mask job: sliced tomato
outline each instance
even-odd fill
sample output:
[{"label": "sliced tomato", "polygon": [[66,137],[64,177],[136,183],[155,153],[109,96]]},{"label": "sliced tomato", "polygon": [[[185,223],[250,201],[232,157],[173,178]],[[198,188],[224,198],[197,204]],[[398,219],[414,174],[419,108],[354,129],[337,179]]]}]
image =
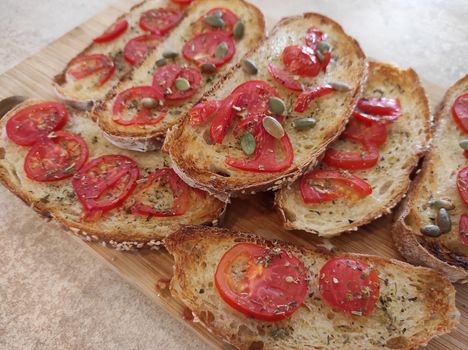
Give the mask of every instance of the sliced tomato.
[{"label": "sliced tomato", "polygon": [[302,305],[307,294],[307,274],[303,263],[295,256],[279,248],[266,249],[254,243],[238,243],[225,252],[218,264],[215,273],[215,286],[223,300],[230,306],[248,316],[257,319],[267,321],[276,321],[287,318]]},{"label": "sliced tomato", "polygon": [[132,192],[136,185],[136,181],[139,177],[139,170],[137,164],[131,158],[120,155],[105,155],[89,161],[73,178],[72,185],[74,190],[85,211],[84,218],[89,219],[94,219],[98,218],[105,212],[118,207],[125,201]]},{"label": "sliced tomato", "polygon": [[301,113],[306,111],[312,101],[316,99],[329,94],[336,90],[330,85],[326,84],[326,85],[317,86],[312,88],[309,88],[302,92],[297,99],[294,106],[294,111]]},{"label": "sliced tomato", "polygon": [[316,49],[318,44],[320,41],[324,41],[326,39],[327,35],[325,34],[317,28],[315,27],[310,27],[306,33],[305,41],[307,46],[314,50]]},{"label": "sliced tomato", "polygon": [[[135,202],[131,208],[132,213],[146,216],[167,217],[171,217],[183,215],[188,209],[190,198],[190,187],[182,181],[172,169],[168,168],[164,168],[156,171],[148,175],[145,182],[135,189]],[[169,207],[162,207],[157,198],[161,198],[168,189],[171,193],[171,200],[172,205]]]},{"label": "sliced tomato", "polygon": [[88,149],[84,140],[79,136],[63,131],[58,131],[35,143],[26,156],[24,164],[24,169],[28,178],[35,181],[44,182],[48,182],[61,180],[70,177],[84,165],[88,157]]},{"label": "sliced tomato", "polygon": [[467,204],[468,206],[468,167],[464,167],[458,171],[457,180],[457,186],[459,194],[466,206]]},{"label": "sliced tomato", "polygon": [[260,173],[267,172],[280,172],[290,167],[293,162],[294,156],[294,151],[287,132],[279,141],[271,135],[263,128],[262,121],[267,115],[256,115],[253,114],[243,119],[244,125],[250,125],[251,129],[256,141],[256,148],[253,156],[246,159],[240,159],[229,156],[226,158],[225,163],[230,166],[241,170]]},{"label": "sliced tomato", "polygon": [[307,46],[292,45],[294,46],[289,46],[284,49],[282,55],[282,59],[285,66],[288,71],[294,74],[302,76],[313,77],[317,76],[320,72],[322,68],[320,61],[316,57],[314,50]]},{"label": "sliced tomato", "polygon": [[62,128],[66,123],[68,119],[68,112],[64,104],[53,102],[45,102],[32,105],[18,111],[6,122],[6,132],[11,141],[19,145],[26,146],[31,146],[39,140],[44,138],[51,132]]},{"label": "sliced tomato", "polygon": [[268,64],[268,70],[271,76],[280,84],[284,87],[290,90],[295,91],[302,91],[303,89],[299,81],[290,76],[289,73],[283,70],[272,64]]},{"label": "sliced tomato", "polygon": [[185,6],[189,5],[193,0],[170,0],[174,3]]},{"label": "sliced tomato", "polygon": [[188,113],[188,117],[192,125],[201,125],[211,117],[219,108],[222,102],[220,101],[214,100],[212,101],[206,101],[199,103],[193,107],[191,109]]},{"label": "sliced tomato", "polygon": [[[159,123],[166,115],[166,110],[160,103],[164,101],[164,97],[160,90],[150,86],[141,86],[125,90],[116,96],[112,109],[112,115],[115,122],[121,125],[149,125]],[[144,107],[141,101],[145,98],[152,98],[155,102],[155,107]]]},{"label": "sliced tomato", "polygon": [[380,292],[380,284],[377,272],[373,267],[366,263],[352,259],[336,257],[326,262],[320,270],[319,287],[322,298],[334,308],[348,314],[352,314],[358,316],[363,316],[371,314],[379,298]]},{"label": "sliced tomato", "polygon": [[148,34],[139,36],[132,39],[127,42],[124,48],[124,57],[126,61],[132,65],[139,63],[146,55],[149,51],[156,47],[159,41],[161,40],[159,36],[152,34]]},{"label": "sliced tomato", "polygon": [[268,111],[268,104],[270,96],[278,96],[276,90],[267,83],[263,81],[254,80],[246,82],[238,86],[221,104],[219,108],[216,112],[213,119],[210,131],[211,139],[216,143],[222,143],[223,140],[236,114],[240,113],[253,114],[260,114]]},{"label": "sliced tomato", "polygon": [[112,59],[107,56],[103,54],[92,54],[88,55],[82,55],[77,57],[71,61],[66,71],[66,75],[71,77],[76,80],[81,80],[93,76],[93,77],[98,75],[99,79],[96,84],[98,86],[102,86],[110,79],[113,74],[115,70],[115,65]]},{"label": "sliced tomato", "polygon": [[151,9],[143,13],[140,18],[139,24],[142,29],[151,33],[155,35],[162,36],[168,33],[172,29],[180,22],[183,17],[183,12],[175,9],[165,8],[158,8],[154,9]]},{"label": "sliced tomato", "polygon": [[383,145],[386,141],[388,133],[387,126],[382,123],[375,123],[369,124],[360,120],[356,118],[352,118],[347,125],[345,130],[342,135],[345,139],[349,139],[363,144],[367,143],[372,144],[379,146]]},{"label": "sliced tomato", "polygon": [[374,167],[378,162],[380,156],[378,147],[374,144],[369,143],[365,144],[362,144],[365,150],[361,152],[349,151],[345,151],[337,150],[332,148],[327,150],[323,159],[323,163],[329,166],[347,170],[357,170],[368,169]]},{"label": "sliced tomato", "polygon": [[[192,29],[192,33],[200,33],[210,31],[220,31],[224,32],[229,35],[233,35],[233,29],[235,25],[239,20],[236,14],[230,10],[226,8],[214,8],[209,11],[197,21]],[[224,27],[214,27],[210,25],[205,22],[205,18],[215,16],[215,15],[221,18],[224,23]]]},{"label": "sliced tomato", "polygon": [[353,113],[353,116],[356,118],[369,123],[382,122],[393,122],[397,120],[401,115],[401,107],[399,99],[389,98],[361,98],[358,102],[356,109]]},{"label": "sliced tomato", "polygon": [[[185,44],[182,50],[183,55],[187,60],[192,61],[199,65],[206,63],[212,64],[218,67],[220,67],[231,60],[236,50],[234,41],[230,35],[220,31],[208,32],[197,35]],[[216,56],[216,50],[219,45],[227,45],[227,50],[224,56]]]},{"label": "sliced tomato", "polygon": [[[152,85],[162,91],[166,100],[171,101],[177,101],[184,100],[194,95],[199,89],[201,85],[202,75],[198,69],[191,67],[184,67],[179,64],[169,64],[157,69],[154,74]],[[178,90],[175,84],[176,78],[184,78],[189,82],[190,88],[184,91]]]},{"label": "sliced tomato", "polygon": [[128,22],[125,18],[115,23],[105,32],[101,35],[97,37],[92,40],[96,43],[106,43],[115,39],[119,37],[127,30],[128,26]]},{"label": "sliced tomato", "polygon": [[468,133],[468,93],[465,93],[465,94],[458,96],[454,102],[452,106],[452,115],[455,121],[462,130],[466,133]]},{"label": "sliced tomato", "polygon": [[468,246],[468,215],[464,214],[462,214],[460,218],[459,225],[459,236],[461,241],[463,245]]},{"label": "sliced tomato", "polygon": [[303,175],[300,181],[300,190],[303,201],[307,204],[316,204],[341,198],[354,199],[364,198],[372,193],[372,187],[364,180],[359,177],[348,172],[333,170],[314,170],[304,175]]}]

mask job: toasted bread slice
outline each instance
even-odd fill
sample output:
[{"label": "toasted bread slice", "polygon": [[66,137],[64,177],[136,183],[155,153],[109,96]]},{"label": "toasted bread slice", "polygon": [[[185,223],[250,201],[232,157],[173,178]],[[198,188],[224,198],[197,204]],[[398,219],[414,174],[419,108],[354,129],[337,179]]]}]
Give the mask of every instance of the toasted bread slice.
[{"label": "toasted bread slice", "polygon": [[[213,88],[229,69],[237,64],[242,56],[256,45],[264,37],[265,27],[263,15],[257,8],[243,0],[222,1],[218,0],[196,0],[188,7],[186,16],[182,21],[159,46],[156,50],[152,51],[140,65],[136,67],[115,86],[101,103],[95,108],[93,116],[98,122],[108,140],[117,146],[122,148],[140,151],[146,151],[160,148],[164,139],[167,130],[180,121],[193,104],[197,102],[205,92]],[[155,62],[163,57],[164,53],[169,51],[179,53],[178,57],[170,62],[175,63],[193,65],[183,58],[181,51],[187,41],[192,38],[194,23],[202,16],[212,9],[223,7],[235,13],[245,26],[245,33],[241,40],[236,40],[236,52],[230,61],[218,69],[215,74],[205,74],[200,89],[192,96],[175,105],[167,106],[167,114],[160,122],[150,125],[120,125],[113,120],[112,107],[116,96],[123,91],[132,87],[148,85],[152,84],[154,71],[158,68]]]},{"label": "toasted bread slice", "polygon": [[[30,148],[19,146],[9,140],[5,130],[6,121],[20,109],[44,101],[38,100],[27,100],[8,112],[0,121],[0,182],[23,201],[44,216],[53,218],[77,234],[84,235],[88,239],[104,241],[119,249],[125,250],[135,247],[149,247],[157,245],[161,239],[186,224],[216,223],[225,209],[223,203],[209,196],[202,197],[190,190],[190,206],[186,213],[180,216],[162,218],[132,215],[126,206],[112,210],[99,219],[90,222],[81,220],[82,206],[78,201],[72,187],[70,179],[54,182],[38,182],[28,179],[23,168],[24,159]],[[171,166],[169,159],[163,152],[157,151],[144,154],[122,150],[113,146],[103,139],[99,128],[88,118],[84,115],[70,110],[70,117],[64,129],[80,136],[86,141],[89,151],[89,159],[106,154],[126,155],[136,161],[139,166],[141,177],[159,168]],[[130,204],[132,196],[125,202]]]},{"label": "toasted bread slice", "polygon": [[[436,116],[434,136],[430,152],[426,156],[421,170],[412,186],[408,196],[402,205],[399,212],[396,216],[393,228],[393,236],[395,244],[403,256],[411,263],[425,265],[439,270],[447,274],[452,282],[468,283],[468,247],[462,244],[459,234],[459,221],[462,214],[467,213],[466,206],[461,199],[457,190],[456,182],[458,170],[466,166],[466,158],[458,144],[461,140],[466,139],[466,135],[457,125],[452,117],[451,109],[455,99],[459,96],[468,92],[468,75],[457,82],[447,91]],[[435,224],[437,210],[429,205],[428,200],[444,199],[449,200],[456,208],[448,211],[452,223],[450,232],[443,234],[436,238],[428,237],[421,234],[420,229],[427,224]]]},{"label": "toasted bread slice", "polygon": [[[139,25],[141,14],[147,10],[164,7],[179,9],[181,8],[170,0],[147,0],[132,7],[129,12],[119,17],[114,23],[116,23],[124,19],[128,20],[128,27],[122,35],[111,41],[103,43],[97,43],[93,42],[70,61],[61,73],[55,76],[53,80],[53,86],[58,96],[66,102],[78,109],[87,110],[91,109],[95,102],[105,97],[110,88],[116,84],[133,66],[124,59],[123,52],[125,44],[132,38],[148,33],[143,30]],[[79,56],[90,54],[104,54],[111,58],[114,62],[116,69],[111,78],[101,86],[97,86],[94,80],[90,79],[77,80],[67,79],[66,72],[69,65],[72,60]],[[108,29],[114,25],[112,24]]]},{"label": "toasted bread slice", "polygon": [[[291,185],[285,186],[276,194],[276,204],[283,218],[285,229],[300,229],[326,237],[336,236],[343,232],[353,230],[389,212],[405,196],[410,184],[410,175],[418,163],[419,159],[427,149],[430,138],[431,117],[427,98],[416,74],[412,69],[403,70],[384,63],[371,62],[369,68],[369,74],[363,97],[377,97],[381,96],[400,99],[401,105],[401,115],[397,121],[388,126],[388,135],[385,144],[379,147],[380,151],[380,159],[377,165],[369,169],[352,172],[367,182],[372,186],[372,194],[356,201],[344,198],[318,204],[305,204],[302,198],[298,181]],[[339,149],[349,147],[350,142],[340,139],[331,145]],[[319,165],[326,168],[324,164]]]},{"label": "toasted bread slice", "polygon": [[[271,242],[254,235],[234,232],[224,229],[191,226],[184,228],[165,239],[166,247],[175,259],[175,271],[171,283],[171,293],[189,307],[198,320],[217,336],[241,349],[336,349],[413,349],[426,344],[434,337],[450,331],[458,323],[459,313],[455,306],[455,289],[443,275],[433,270],[413,266],[399,261],[381,257],[357,254],[325,252],[321,249],[304,248],[284,242]],[[220,259],[229,248],[240,242],[253,242],[265,247],[280,247],[300,259],[305,266],[309,276],[308,294],[303,305],[288,318],[280,321],[272,322],[261,321],[248,317],[234,309],[223,301],[214,285],[214,273]],[[376,269],[380,282],[380,297],[373,312],[367,316],[348,315],[332,308],[320,295],[317,280],[319,271],[326,261],[335,256],[355,258],[371,265]]]},{"label": "toasted bread slice", "polygon": [[[278,23],[269,36],[252,52],[245,57],[255,63],[259,73],[253,76],[240,69],[233,70],[224,81],[203,97],[204,100],[223,100],[239,85],[248,80],[264,80],[276,89],[281,99],[285,101],[287,114],[283,127],[290,139],[294,152],[294,159],[290,167],[280,172],[253,172],[236,169],[226,164],[225,160],[228,155],[237,158],[246,158],[237,139],[228,133],[222,144],[211,144],[206,139],[205,134],[210,128],[210,123],[205,123],[201,126],[193,126],[187,119],[169,133],[164,147],[169,150],[176,172],[194,186],[204,189],[226,201],[229,196],[278,188],[284,182],[291,182],[300,175],[303,170],[315,163],[326,147],[331,142],[342,132],[360,94],[367,72],[367,65],[364,54],[356,41],[347,35],[339,24],[324,16],[312,13],[307,13],[301,16],[285,18]],[[350,86],[349,92],[336,92],[313,101],[305,113],[292,112],[292,106],[298,95],[274,81],[267,69],[269,63],[281,65],[281,56],[285,47],[292,45],[304,45],[305,34],[310,27],[316,27],[328,35],[327,41],[333,46],[332,59],[325,72],[312,79],[311,86],[321,85],[334,81],[342,82]],[[318,122],[314,128],[301,132],[294,129],[292,121],[312,114]]]}]

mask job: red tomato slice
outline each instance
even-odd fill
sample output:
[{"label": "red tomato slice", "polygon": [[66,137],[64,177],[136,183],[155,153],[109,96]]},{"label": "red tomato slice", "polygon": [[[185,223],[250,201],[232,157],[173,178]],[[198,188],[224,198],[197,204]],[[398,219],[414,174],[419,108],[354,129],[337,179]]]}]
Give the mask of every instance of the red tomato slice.
[{"label": "red tomato slice", "polygon": [[[224,32],[229,35],[233,35],[233,29],[235,25],[239,20],[236,14],[230,10],[225,8],[214,8],[209,11],[197,21],[192,29],[192,33],[201,33],[209,31],[220,31]],[[209,25],[210,24],[205,23],[205,18],[213,15],[216,14],[224,21],[224,26],[221,28],[214,27]]]},{"label": "red tomato slice", "polygon": [[214,100],[212,101],[207,101],[199,103],[193,107],[191,109],[188,113],[188,117],[192,125],[201,125],[213,115],[219,108],[222,102]]},{"label": "red tomato slice", "polygon": [[464,214],[462,215],[461,215],[459,223],[459,236],[461,241],[463,245],[468,246],[468,215]]},{"label": "red tomato slice", "polygon": [[317,76],[320,72],[322,68],[320,61],[316,57],[314,50],[307,46],[293,45],[295,46],[289,46],[284,49],[282,55],[282,59],[285,66],[288,71],[294,74],[302,76],[313,77]]},{"label": "red tomato slice", "polygon": [[127,42],[124,48],[124,57],[126,61],[132,65],[139,63],[146,55],[149,51],[156,47],[159,41],[161,40],[159,36],[152,34],[148,34],[139,36],[132,39]]},{"label": "red tomato slice", "polygon": [[98,218],[102,213],[118,207],[125,201],[132,192],[136,185],[136,181],[139,177],[139,170],[137,164],[131,159],[125,156],[119,155],[104,155],[88,162],[73,178],[72,183],[74,190],[85,210],[85,218]]},{"label": "red tomato slice", "polygon": [[[234,40],[227,34],[220,31],[208,32],[197,35],[185,44],[182,50],[183,55],[186,59],[194,62],[199,65],[206,63],[209,63],[219,67],[230,61],[234,55],[236,50]],[[225,55],[221,57],[216,56],[216,48],[223,43],[227,46],[227,51]]]},{"label": "red tomato slice", "polygon": [[259,114],[267,112],[269,108],[268,104],[270,96],[279,96],[275,89],[265,82],[255,80],[246,82],[240,85],[222,102],[213,119],[210,131],[211,139],[216,143],[222,143],[223,140],[236,114],[244,111],[250,114]]},{"label": "red tomato slice", "polygon": [[327,35],[325,34],[317,28],[316,27],[312,27],[307,30],[305,41],[307,46],[314,50],[316,49],[317,45],[320,41],[324,41],[327,37]]},{"label": "red tomato slice", "polygon": [[64,131],[57,131],[47,137],[34,144],[28,153],[25,159],[24,166],[25,173],[29,179],[41,182],[48,182],[61,180],[70,177],[84,165],[88,157],[88,149],[86,143],[80,136]]},{"label": "red tomato slice", "polygon": [[318,98],[330,94],[336,90],[330,85],[326,84],[327,85],[316,86],[318,87],[309,88],[301,93],[297,99],[294,106],[294,111],[301,113],[306,111],[312,101]]},{"label": "red tomato slice", "polygon": [[[113,120],[117,123],[123,125],[146,125],[155,124],[161,121],[165,117],[166,112],[162,107],[159,102],[164,100],[163,94],[156,88],[149,86],[141,86],[128,89],[120,93],[115,99],[112,110],[113,116]],[[151,98],[156,101],[156,105],[152,108],[144,107],[141,103],[142,98]]]},{"label": "red tomato slice", "polygon": [[250,243],[238,243],[225,252],[217,266],[215,274],[215,285],[220,295],[225,302],[235,309],[250,317],[266,321],[276,321],[287,318],[302,305],[307,294],[307,274],[303,263],[295,256],[279,248],[266,249],[256,244]]},{"label": "red tomato slice", "polygon": [[338,309],[346,313],[361,316],[371,314],[377,301],[378,301],[380,292],[380,284],[376,270],[371,266],[363,262],[348,258],[341,258],[337,257],[328,261],[320,270],[319,286],[319,290],[322,296],[333,308]]},{"label": "red tomato slice", "polygon": [[167,8],[159,8],[155,9],[151,9],[143,13],[140,18],[139,24],[142,29],[156,35],[161,36],[165,35],[179,23],[183,17],[183,12],[178,10]]},{"label": "red tomato slice", "polygon": [[[146,177],[147,181],[138,187],[135,192],[135,203],[131,208],[132,213],[146,216],[167,217],[171,217],[183,215],[188,209],[190,198],[190,187],[182,181],[172,169],[168,168],[164,168],[156,171],[150,174]],[[163,195],[166,189],[170,190],[172,197],[172,206],[168,208],[161,208],[156,199]]]},{"label": "red tomato slice", "polygon": [[468,93],[465,93],[465,94],[458,96],[454,103],[452,107],[452,115],[455,121],[462,130],[466,133],[468,133]]},{"label": "red tomato slice", "polygon": [[85,55],[79,56],[72,60],[69,65],[67,69],[66,74],[72,77],[76,80],[80,80],[85,78],[99,74],[100,78],[96,85],[101,86],[105,84],[110,78],[113,74],[115,70],[115,65],[111,58],[105,55],[101,54],[92,54],[90,55]]},{"label": "red tomato slice", "polygon": [[465,204],[468,205],[468,167],[464,167],[458,171],[457,180],[457,186],[459,194]]},{"label": "red tomato slice", "polygon": [[364,198],[372,193],[372,188],[366,181],[357,176],[347,172],[332,170],[314,170],[302,176],[300,183],[300,189],[303,201],[307,204],[318,204],[324,202],[333,200],[344,197],[349,199]]},{"label": "red tomato slice", "polygon": [[225,161],[226,164],[237,169],[253,172],[280,172],[290,167],[294,158],[294,151],[288,135],[286,134],[279,140],[270,135],[263,127],[262,121],[267,115],[253,115],[253,114],[243,119],[243,125],[253,125],[252,131],[256,141],[256,148],[253,157],[245,159],[239,159],[228,156]]},{"label": "red tomato slice", "polygon": [[66,123],[68,119],[68,112],[66,108],[63,104],[54,102],[43,102],[24,108],[16,112],[6,123],[6,132],[11,141],[19,145],[26,146],[31,146],[39,140],[44,138],[51,132],[62,128]]},{"label": "red tomato slice", "polygon": [[193,0],[170,0],[174,3],[179,4],[185,6],[189,5]]},{"label": "red tomato slice", "polygon": [[352,118],[348,124],[343,134],[344,138],[352,140],[358,142],[362,144],[374,144],[378,146],[383,145],[386,141],[387,136],[388,132],[386,124],[380,123],[373,123],[369,125],[368,123],[356,118]]},{"label": "red tomato slice", "polygon": [[342,151],[338,150],[332,148],[327,150],[323,159],[323,163],[330,166],[342,169],[351,170],[357,170],[368,169],[374,167],[378,163],[379,157],[379,151],[378,147],[374,144],[369,144],[363,144],[365,152]]},{"label": "red tomato slice", "polygon": [[[199,89],[201,85],[202,75],[198,69],[191,67],[184,68],[181,64],[170,64],[159,68],[155,72],[152,85],[164,93],[164,98],[169,101],[178,101],[186,99],[194,95]],[[185,91],[181,91],[176,88],[175,82],[177,78],[185,78],[190,84],[190,88]]]},{"label": "red tomato slice", "polygon": [[393,122],[397,120],[401,115],[401,107],[399,99],[387,98],[361,98],[358,102],[356,109],[353,113],[353,116],[358,119],[369,123],[382,122]]},{"label": "red tomato slice", "polygon": [[105,32],[101,35],[97,37],[92,40],[96,43],[105,43],[113,40],[119,37],[120,36],[127,30],[128,26],[128,22],[126,19],[122,19],[116,23]]},{"label": "red tomato slice", "polygon": [[285,71],[272,64],[268,64],[268,70],[271,76],[280,84],[284,87],[290,90],[295,91],[302,91],[303,89],[300,83],[292,77]]}]

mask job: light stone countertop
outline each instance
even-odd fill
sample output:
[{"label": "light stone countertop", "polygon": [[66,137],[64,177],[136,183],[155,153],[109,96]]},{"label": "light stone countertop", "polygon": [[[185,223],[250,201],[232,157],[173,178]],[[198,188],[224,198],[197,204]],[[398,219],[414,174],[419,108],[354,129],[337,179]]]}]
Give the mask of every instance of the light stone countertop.
[{"label": "light stone countertop", "polygon": [[[205,349],[206,345],[195,335],[123,280],[89,252],[82,249],[76,241],[54,224],[45,222],[5,189],[0,188],[0,349],[168,349]],[[350,1],[330,0],[258,0],[252,2],[268,13],[270,22],[283,16],[296,14],[306,11],[316,11],[329,16],[341,23],[350,34],[357,38],[369,57],[392,62],[403,67],[412,66],[422,78],[447,87],[468,72],[468,1],[464,0],[373,0]],[[115,0],[0,0],[0,74],[106,7]],[[26,227],[35,227],[35,231],[24,234]]]}]

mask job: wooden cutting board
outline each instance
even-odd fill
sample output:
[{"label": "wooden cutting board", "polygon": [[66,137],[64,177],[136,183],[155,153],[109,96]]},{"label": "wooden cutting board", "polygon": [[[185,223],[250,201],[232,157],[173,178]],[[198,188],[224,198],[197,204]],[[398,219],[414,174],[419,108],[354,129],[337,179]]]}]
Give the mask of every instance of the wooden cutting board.
[{"label": "wooden cutting board", "polygon": [[[283,230],[280,219],[272,205],[272,194],[265,193],[256,195],[247,200],[234,200],[228,209],[224,224],[228,228],[260,234],[267,237],[285,240],[305,245],[312,243],[325,244],[333,244],[337,249],[353,252],[366,253],[401,259],[393,245],[390,233],[391,217],[386,216],[364,227],[358,231],[324,242],[304,232]],[[89,41],[111,23],[116,17],[130,8],[136,1],[123,0],[73,30],[17,66],[0,76],[0,99],[15,95],[45,98],[55,98],[50,84],[52,78],[65,64],[69,59],[88,45]],[[89,243],[76,238],[85,248],[93,251],[126,279],[141,290],[150,298],[186,325],[190,327],[214,349],[230,349],[230,346],[217,339],[197,323],[191,322],[184,318],[185,309],[181,302],[171,297],[167,290],[156,288],[157,282],[171,277],[173,261],[170,255],[165,251],[145,251],[133,253],[124,253],[106,248],[99,244]],[[468,287],[457,286],[457,305],[462,314],[461,323],[452,333],[434,340],[425,349],[462,350],[468,348]],[[444,88],[425,82],[427,93],[434,105],[440,101]],[[278,19],[278,13],[272,14],[273,9],[263,8],[269,24],[274,23],[270,18]]]}]

